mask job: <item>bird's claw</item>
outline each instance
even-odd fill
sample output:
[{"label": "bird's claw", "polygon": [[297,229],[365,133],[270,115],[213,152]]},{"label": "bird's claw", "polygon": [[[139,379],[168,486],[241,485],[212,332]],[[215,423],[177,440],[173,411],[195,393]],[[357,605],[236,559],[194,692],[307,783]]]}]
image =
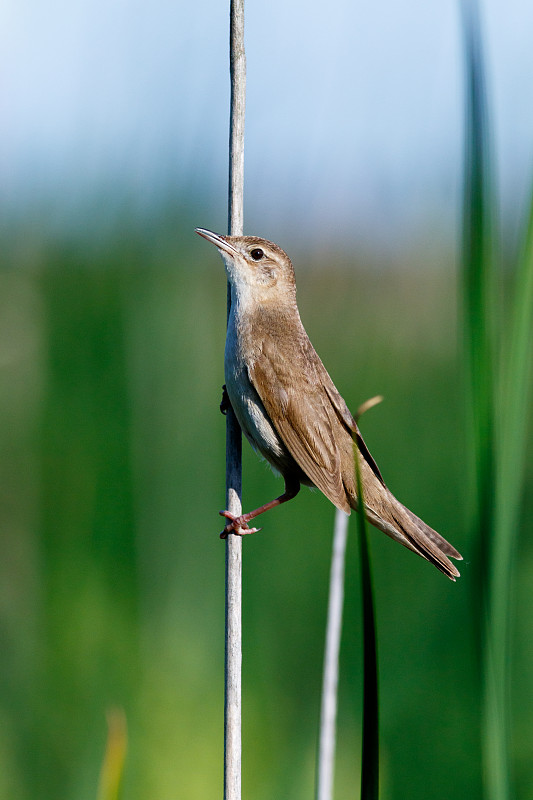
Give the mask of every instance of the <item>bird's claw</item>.
[{"label": "bird's claw", "polygon": [[237,535],[242,536],[255,533],[261,530],[261,528],[250,528],[247,523],[246,515],[236,516],[226,510],[218,512],[220,515],[226,517],[230,522],[225,527],[220,536],[221,539],[226,539],[229,534],[233,533]]},{"label": "bird's claw", "polygon": [[231,406],[227,392],[226,385],[223,385],[222,390],[222,398],[220,404],[220,410],[223,415],[226,415]]}]

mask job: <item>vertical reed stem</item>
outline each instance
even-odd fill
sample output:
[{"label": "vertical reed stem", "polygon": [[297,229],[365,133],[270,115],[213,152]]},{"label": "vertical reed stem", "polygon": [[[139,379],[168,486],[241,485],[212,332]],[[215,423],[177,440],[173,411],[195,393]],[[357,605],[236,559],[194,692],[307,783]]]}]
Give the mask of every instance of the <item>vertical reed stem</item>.
[{"label": "vertical reed stem", "polygon": [[330,573],[330,583],[322,691],[316,795],[317,800],[332,800],[333,792],[336,737],[337,695],[339,667],[339,658],[344,592],[345,555],[348,531],[348,514],[337,509],[335,518],[332,559]]},{"label": "vertical reed stem", "polygon": [[[225,693],[224,716],[224,800],[241,800],[241,675],[242,653],[242,538],[235,535],[229,535],[226,539],[226,559],[225,564],[226,586],[225,615]],[[244,140],[246,68],[244,45],[244,0],[230,0],[230,67],[231,89],[229,160],[228,225],[229,235],[243,235]],[[242,512],[241,501],[241,431],[231,407],[226,415],[226,508],[233,514],[238,515]],[[228,283],[227,302],[228,317],[231,304],[231,291]]]},{"label": "vertical reed stem", "polygon": [[363,625],[363,710],[361,788],[360,800],[378,800],[379,796],[379,712],[377,644],[373,590],[367,534],[367,525],[362,482],[359,463],[359,456],[356,451],[356,476],[359,501],[359,511],[357,518],[360,552]]},{"label": "vertical reed stem", "polygon": [[[510,500],[501,493],[504,447],[497,448],[496,434],[503,424],[495,415],[496,381],[501,372],[501,364],[496,361],[497,353],[494,321],[502,304],[495,304],[495,232],[492,218],[497,204],[492,182],[492,168],[479,8],[477,0],[462,0],[463,28],[465,41],[467,105],[466,128],[463,251],[463,310],[470,424],[475,462],[475,510],[473,522],[477,541],[478,580],[475,589],[475,613],[479,628],[478,633],[481,673],[481,741],[484,796],[489,800],[506,800],[511,797],[509,743],[509,646],[508,633],[511,572],[511,543],[509,526],[502,526],[502,515]],[[518,483],[520,468],[516,465],[512,473],[514,482]]]}]

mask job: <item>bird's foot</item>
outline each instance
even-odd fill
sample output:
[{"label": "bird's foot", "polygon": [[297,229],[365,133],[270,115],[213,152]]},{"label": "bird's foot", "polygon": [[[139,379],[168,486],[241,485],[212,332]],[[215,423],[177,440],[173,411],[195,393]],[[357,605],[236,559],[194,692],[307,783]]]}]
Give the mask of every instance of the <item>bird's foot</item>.
[{"label": "bird's foot", "polygon": [[223,415],[226,415],[231,406],[230,400],[227,392],[226,385],[223,385],[222,390],[222,398],[220,404],[220,410]]},{"label": "bird's foot", "polygon": [[250,518],[247,514],[236,516],[226,510],[218,512],[223,516],[230,520],[220,535],[220,538],[225,539],[231,533],[241,536],[255,533],[261,530],[261,528],[249,528],[248,524],[247,524]]}]

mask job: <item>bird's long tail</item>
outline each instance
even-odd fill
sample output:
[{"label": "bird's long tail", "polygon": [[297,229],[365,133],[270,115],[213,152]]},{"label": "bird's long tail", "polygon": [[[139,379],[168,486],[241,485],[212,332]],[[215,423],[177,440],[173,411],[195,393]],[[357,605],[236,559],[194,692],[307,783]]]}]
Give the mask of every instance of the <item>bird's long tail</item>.
[{"label": "bird's long tail", "polygon": [[387,488],[383,486],[380,499],[379,508],[366,506],[366,516],[373,525],[397,541],[418,554],[430,562],[449,578],[454,581],[460,574],[456,567],[449,559],[463,560],[461,554],[443,537],[407,508],[401,504]]}]

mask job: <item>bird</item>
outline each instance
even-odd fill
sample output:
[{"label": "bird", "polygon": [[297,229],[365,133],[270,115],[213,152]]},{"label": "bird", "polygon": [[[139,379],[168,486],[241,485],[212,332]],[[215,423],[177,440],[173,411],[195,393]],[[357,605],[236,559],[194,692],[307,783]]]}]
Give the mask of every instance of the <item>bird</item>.
[{"label": "bird", "polygon": [[[244,434],[252,446],[284,479],[285,487],[282,495],[252,511],[238,516],[226,511],[220,512],[228,521],[220,537],[251,534],[261,530],[247,524],[261,514],[294,498],[302,485],[318,488],[335,506],[348,514],[363,507],[365,516],[372,525],[431,563],[453,581],[461,574],[449,559],[462,560],[460,553],[443,537],[398,501],[386,485],[379,469],[363,439],[356,421],[312,345],[302,323],[297,305],[295,273],[290,257],[276,244],[261,237],[222,235],[204,228],[195,228],[197,233],[217,248],[224,262],[231,293],[224,358],[225,394]],[[363,503],[358,496],[357,485],[362,487]]]}]

